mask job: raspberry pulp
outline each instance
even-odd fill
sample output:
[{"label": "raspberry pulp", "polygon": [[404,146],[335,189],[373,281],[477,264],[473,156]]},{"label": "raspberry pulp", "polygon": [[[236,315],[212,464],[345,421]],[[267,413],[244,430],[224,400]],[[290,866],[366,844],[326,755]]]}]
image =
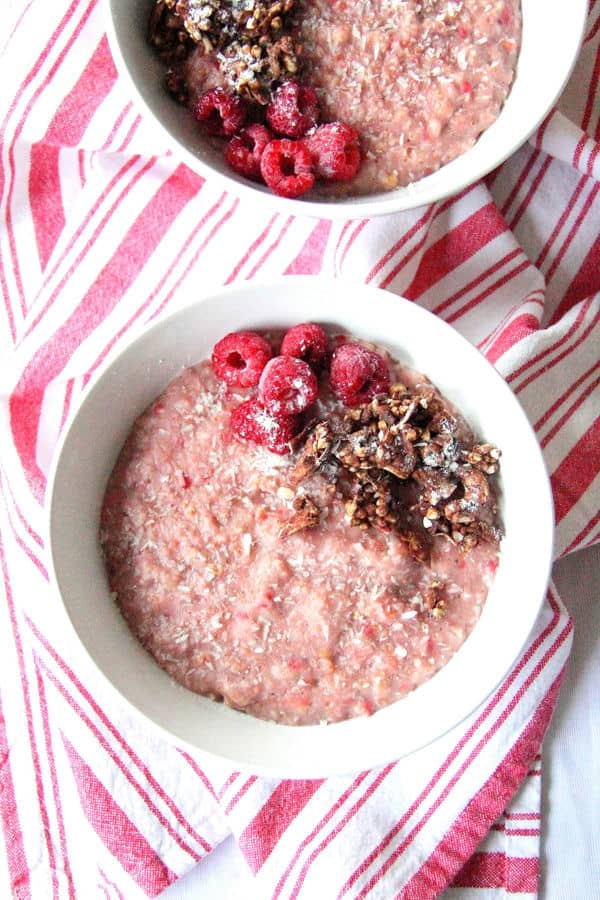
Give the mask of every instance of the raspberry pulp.
[{"label": "raspberry pulp", "polygon": [[390,375],[388,366],[381,355],[359,344],[347,343],[337,348],[332,358],[330,376],[332,389],[336,396],[347,406],[355,406],[367,403],[376,395],[388,391],[390,384]]},{"label": "raspberry pulp", "polygon": [[277,414],[267,409],[259,399],[255,397],[245,401],[233,410],[231,417],[232,430],[237,436],[253,442],[265,447],[275,453],[283,455],[291,452],[290,442],[300,429],[300,420],[298,416]]},{"label": "raspberry pulp", "polygon": [[210,134],[232,136],[243,126],[246,116],[246,109],[240,98],[220,88],[214,88],[201,95],[194,109],[194,117],[201,122]]},{"label": "raspberry pulp", "polygon": [[260,162],[260,166],[262,177],[269,188],[278,195],[290,198],[298,197],[311,189],[314,183],[314,175],[312,169],[312,157],[307,147],[300,141],[283,139],[270,142],[263,151]]},{"label": "raspberry pulp", "polygon": [[242,130],[231,138],[226,148],[225,158],[230,167],[240,174],[254,180],[261,180],[260,162],[263,151],[272,138],[271,132],[263,125],[257,123],[253,123]]},{"label": "raspberry pulp", "polygon": [[331,181],[348,181],[354,178],[358,171],[361,162],[358,132],[349,125],[339,122],[333,122],[319,126],[314,132],[305,137],[305,142],[311,153],[317,177]]},{"label": "raspberry pulp", "polygon": [[259,397],[266,407],[275,413],[289,415],[301,413],[314,403],[318,395],[318,385],[316,377],[308,364],[304,361],[291,356],[278,356],[271,360],[264,368],[259,381]]},{"label": "raspberry pulp", "polygon": [[293,81],[283,83],[275,92],[266,110],[266,118],[270,127],[278,134],[293,138],[302,137],[307,131],[315,126],[319,118],[318,97],[313,89]]},{"label": "raspberry pulp", "polygon": [[301,323],[288,330],[283,339],[280,352],[283,356],[295,357],[304,361],[310,365],[317,372],[323,365],[326,359],[328,350],[328,339],[323,329],[318,325],[311,323]]},{"label": "raspberry pulp", "polygon": [[235,387],[255,387],[259,382],[262,371],[272,356],[272,348],[268,341],[260,335],[254,332],[241,331],[228,334],[215,345],[212,355],[212,364],[215,374],[230,386]]}]

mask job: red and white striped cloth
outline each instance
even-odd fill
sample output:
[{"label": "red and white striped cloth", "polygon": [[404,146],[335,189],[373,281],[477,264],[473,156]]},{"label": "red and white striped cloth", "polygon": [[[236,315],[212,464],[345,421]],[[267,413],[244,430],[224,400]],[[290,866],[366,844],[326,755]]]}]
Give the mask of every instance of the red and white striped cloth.
[{"label": "red and white striped cloth", "polygon": [[287,216],[233,195],[181,165],[137,114],[111,60],[98,0],[31,0],[6,8],[0,79],[7,104],[0,112],[0,283],[3,291],[0,312],[0,556],[4,596],[0,608],[0,815],[12,889],[16,898],[134,898],[158,894],[232,832],[237,838],[261,898],[430,898],[448,889],[448,897],[536,896],[539,865],[541,743],[557,694],[570,646],[571,621],[552,586],[538,625],[518,664],[482,709],[453,733],[410,758],[374,771],[323,781],[281,782],[240,774],[172,747],[107,696],[78,649],[67,642],[56,625],[56,599],[48,588],[43,535],[43,503],[47,469],[66,417],[109,350],[124,343],[130,328],[176,308],[182,297],[237,280],[301,273],[324,274],[379,285],[435,311],[478,345],[505,376],[535,424],[545,454],[555,495],[557,556],[591,544],[600,537],[600,423],[598,418],[600,313],[600,0],[592,0],[587,34],[576,73],[558,107],[530,142],[484,181],[443,202],[388,218],[334,223]]}]

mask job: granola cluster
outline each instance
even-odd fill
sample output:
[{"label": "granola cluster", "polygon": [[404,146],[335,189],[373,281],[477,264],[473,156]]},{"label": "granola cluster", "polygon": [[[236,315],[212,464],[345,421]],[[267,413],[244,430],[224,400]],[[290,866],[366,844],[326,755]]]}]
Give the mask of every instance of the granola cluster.
[{"label": "granola cluster", "polygon": [[495,446],[473,442],[433,386],[423,385],[412,391],[398,383],[391,387],[388,395],[375,397],[370,404],[347,411],[340,423],[332,424],[326,420],[313,423],[300,437],[302,445],[292,478],[296,486],[317,472],[339,488],[346,499],[346,510],[350,524],[366,529],[397,530],[415,557],[423,561],[427,559],[432,537],[441,533],[466,552],[481,541],[500,538],[496,495],[491,479],[498,472],[500,452]]},{"label": "granola cluster", "polygon": [[[297,0],[194,0],[157,0],[151,16],[149,38],[151,43],[169,64],[181,62],[194,46],[201,45],[206,53],[216,53],[222,72],[234,93],[244,96],[262,105],[268,104],[274,86],[286,78],[294,77],[298,69],[298,49],[286,28],[288,20]],[[169,75],[172,86],[175,73],[174,69]]]}]

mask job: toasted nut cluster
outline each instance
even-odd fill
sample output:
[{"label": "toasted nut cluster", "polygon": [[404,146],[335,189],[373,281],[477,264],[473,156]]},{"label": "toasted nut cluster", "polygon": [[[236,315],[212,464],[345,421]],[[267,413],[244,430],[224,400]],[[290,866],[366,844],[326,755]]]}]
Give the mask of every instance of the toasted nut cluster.
[{"label": "toasted nut cluster", "polygon": [[269,102],[274,84],[294,76],[298,70],[298,49],[286,28],[297,0],[197,0],[157,0],[150,22],[150,41],[162,57],[171,63],[183,59],[194,45],[201,45],[206,53],[215,52],[224,76],[233,91],[263,105]]},{"label": "toasted nut cluster", "polygon": [[279,532],[279,537],[283,538],[305,529],[317,527],[320,522],[320,517],[321,513],[319,508],[309,496],[305,495],[301,495],[294,498],[293,505],[294,512],[289,521],[282,526]]},{"label": "toasted nut cluster", "polygon": [[443,534],[466,552],[480,540],[499,539],[496,495],[489,478],[498,471],[500,451],[492,445],[475,443],[436,389],[424,384],[412,391],[399,384],[391,387],[388,395],[375,397],[369,404],[349,411],[335,427],[326,421],[315,422],[298,437],[296,447],[301,447],[292,478],[298,484],[317,472],[336,482],[346,499],[346,510],[350,524],[366,529],[372,526],[382,530],[396,530],[417,559],[426,560],[433,535]]}]

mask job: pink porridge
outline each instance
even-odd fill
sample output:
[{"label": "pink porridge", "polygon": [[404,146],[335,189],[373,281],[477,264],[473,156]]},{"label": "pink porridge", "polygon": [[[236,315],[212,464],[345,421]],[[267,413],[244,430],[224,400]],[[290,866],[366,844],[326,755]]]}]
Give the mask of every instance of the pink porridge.
[{"label": "pink porridge", "polygon": [[[340,122],[356,130],[362,161],[358,173],[348,180],[319,173],[311,191],[331,197],[377,193],[415,182],[466,151],[499,115],[513,82],[521,39],[521,0],[326,0],[256,0],[228,3],[217,0],[157,0],[150,39],[170,67],[166,82],[171,94],[194,110],[202,94],[218,86],[234,92],[255,108],[251,118],[264,121],[263,111],[280,85],[292,78],[316,90],[320,107],[319,122]],[[281,132],[311,144],[312,128],[302,135]],[[236,171],[261,180],[260,169],[252,176],[243,166]]]},{"label": "pink porridge", "polygon": [[[399,699],[431,677],[456,653],[478,620],[497,565],[500,539],[493,481],[498,451],[477,442],[460,416],[426,379],[380,352],[389,366],[392,384],[388,393],[347,411],[331,392],[326,371],[319,375],[319,398],[311,409],[308,427],[293,441],[294,452],[281,456],[231,433],[232,412],[253,393],[252,388],[228,388],[206,361],[184,371],[135,423],[110,478],[101,517],[101,538],[111,590],[132,631],[165,670],[189,689],[259,717],[289,724],[332,722],[370,713]],[[368,467],[375,456],[383,469]],[[388,427],[396,443],[387,443]]]}]

